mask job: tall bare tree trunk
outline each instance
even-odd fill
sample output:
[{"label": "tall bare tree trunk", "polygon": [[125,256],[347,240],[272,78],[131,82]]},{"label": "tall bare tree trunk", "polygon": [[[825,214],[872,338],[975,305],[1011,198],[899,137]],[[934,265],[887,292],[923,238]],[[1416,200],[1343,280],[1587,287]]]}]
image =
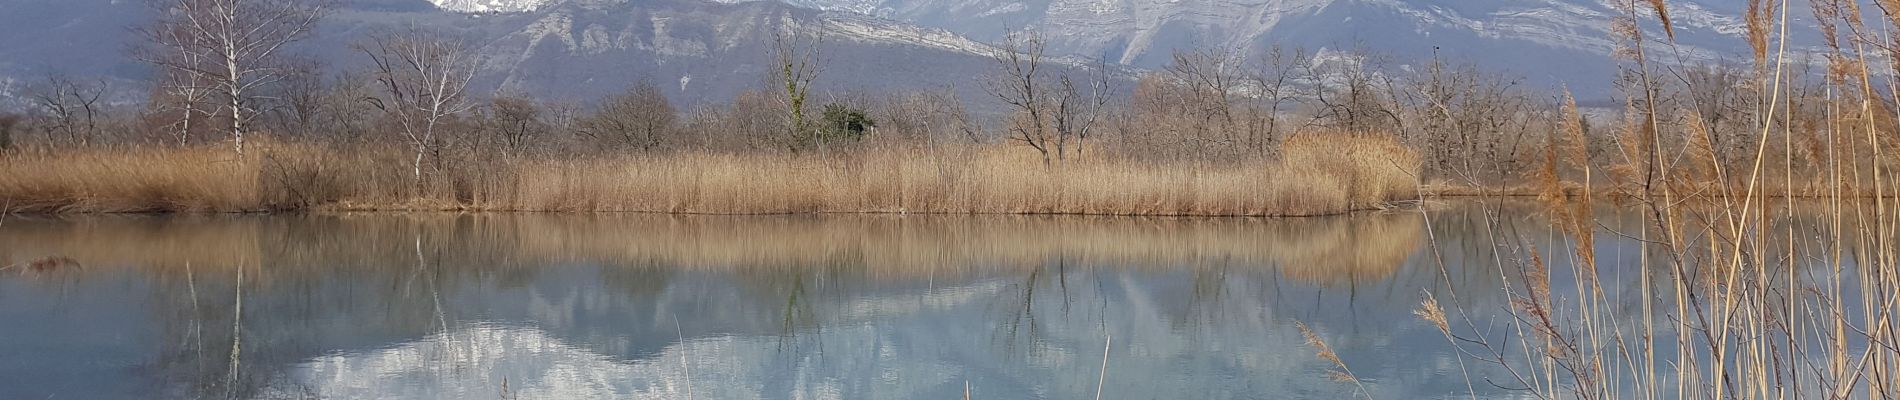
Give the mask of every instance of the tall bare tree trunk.
[{"label": "tall bare tree trunk", "polygon": [[441,169],[440,142],[436,130],[442,120],[472,110],[477,104],[468,100],[466,90],[480,63],[479,59],[464,42],[436,32],[412,30],[407,32],[389,32],[372,34],[367,42],[354,46],[372,60],[376,79],[385,89],[384,95],[376,99],[375,106],[394,117],[401,127],[403,136],[414,148],[415,153],[411,163],[416,195],[421,195],[424,188],[422,169],[425,157],[436,154],[435,168]]},{"label": "tall bare tree trunk", "polygon": [[[282,53],[290,44],[308,36],[331,5],[331,0],[159,0],[153,2],[159,20],[140,30],[150,45],[137,51],[137,57],[184,81],[180,90],[187,91],[186,102],[198,101],[193,94],[200,89],[226,96],[221,107],[229,107],[229,130],[236,153],[243,157],[245,129],[250,115],[245,107],[249,93],[297,72],[275,66]],[[187,107],[187,120],[190,116],[192,107]]]},{"label": "tall bare tree trunk", "polygon": [[237,155],[242,157],[244,152],[243,137],[242,109],[240,91],[235,89],[237,86],[230,86],[234,89],[228,91],[229,101],[229,106],[232,111],[230,128],[230,132],[234,140],[234,144]]},{"label": "tall bare tree trunk", "polygon": [[[240,63],[234,37],[228,31],[231,25],[235,23],[235,18],[231,18],[224,25],[227,31],[222,37],[221,43],[224,48],[224,57],[227,75],[226,87],[229,100],[231,122],[230,127],[237,155],[241,158],[244,154],[243,131],[243,71],[240,67]],[[227,11],[226,16],[231,14]]]},{"label": "tall bare tree trunk", "polygon": [[191,122],[192,116],[195,110],[195,102],[187,101],[183,113],[183,118],[181,122],[181,128],[178,137],[178,145],[182,147],[186,145],[191,131]]},{"label": "tall bare tree trunk", "polygon": [[413,170],[414,184],[417,196],[421,196],[423,189],[423,182],[421,174],[421,169],[422,163],[426,150],[423,145],[419,144],[416,147],[415,155],[413,159]]}]

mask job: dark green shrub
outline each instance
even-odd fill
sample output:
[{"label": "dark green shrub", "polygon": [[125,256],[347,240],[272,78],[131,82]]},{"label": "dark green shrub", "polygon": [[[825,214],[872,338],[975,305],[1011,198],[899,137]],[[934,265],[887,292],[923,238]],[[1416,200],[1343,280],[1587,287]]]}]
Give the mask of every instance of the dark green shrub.
[{"label": "dark green shrub", "polygon": [[836,103],[826,104],[822,118],[822,124],[819,130],[819,139],[823,141],[857,141],[865,137],[870,129],[876,127],[876,122],[868,116],[863,109]]}]

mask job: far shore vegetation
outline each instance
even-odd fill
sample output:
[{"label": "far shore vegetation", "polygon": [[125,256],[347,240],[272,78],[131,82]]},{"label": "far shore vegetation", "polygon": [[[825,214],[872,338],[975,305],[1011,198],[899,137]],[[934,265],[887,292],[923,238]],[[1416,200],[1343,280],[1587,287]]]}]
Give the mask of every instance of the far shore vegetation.
[{"label": "far shore vegetation", "polygon": [[[137,29],[145,40],[128,53],[156,71],[151,87],[122,88],[102,79],[54,74],[26,85],[24,102],[0,111],[0,213],[130,213],[359,210],[584,211],[740,214],[783,213],[986,213],[1231,216],[1312,216],[1388,208],[1435,196],[1576,196],[1592,185],[1595,195],[1630,198],[1659,192],[1655,173],[1635,167],[1656,160],[1671,162],[1674,190],[1737,194],[1757,141],[1783,145],[1762,148],[1762,159],[1802,156],[1801,175],[1823,173],[1823,156],[1868,163],[1868,150],[1814,134],[1829,121],[1891,126],[1893,118],[1875,110],[1832,108],[1825,82],[1803,71],[1784,74],[1783,107],[1767,117],[1757,68],[1723,63],[1683,63],[1667,68],[1670,80],[1627,73],[1617,84],[1631,95],[1624,111],[1585,112],[1563,91],[1524,85],[1511,75],[1435,58],[1401,68],[1382,54],[1353,50],[1209,48],[1177,50],[1169,66],[1135,75],[1095,62],[1045,55],[1046,40],[1033,31],[1014,32],[992,46],[993,70],[965,87],[883,93],[851,88],[850,77],[825,75],[826,63],[853,62],[824,55],[826,37],[812,31],[786,30],[772,37],[771,64],[758,87],[728,100],[681,108],[651,81],[636,81],[621,95],[581,102],[550,101],[512,90],[479,91],[473,83],[484,60],[466,39],[421,28],[371,31],[351,40],[355,68],[336,68],[275,49],[306,38],[329,8],[323,1],[163,0],[161,18]],[[1584,154],[1560,169],[1597,171],[1596,180],[1553,185],[1556,153]],[[1832,192],[1818,180],[1804,179],[1774,194],[1815,197]],[[1870,194],[1871,177],[1849,181],[1844,194]],[[247,24],[266,34],[234,37],[224,24]],[[113,93],[148,92],[141,102],[114,101]],[[1788,121],[1784,130],[1754,128],[1764,120]],[[219,12],[271,18],[222,19]]]},{"label": "far shore vegetation", "polygon": [[244,158],[233,157],[227,147],[109,148],[18,153],[0,161],[0,203],[19,213],[104,213],[399,210],[408,211],[583,211],[718,214],[805,213],[936,213],[1252,216],[1314,216],[1385,207],[1391,201],[1417,198],[1413,153],[1387,139],[1340,134],[1315,135],[1286,144],[1288,162],[1265,160],[1223,163],[1078,159],[1044,165],[1034,154],[994,145],[947,145],[933,149],[868,146],[817,153],[676,151],[569,157],[515,157],[498,155],[481,161],[459,160],[455,168],[424,167],[424,180],[417,182],[403,149],[373,146],[330,147],[326,145],[255,140]]},{"label": "far shore vegetation", "polygon": [[[759,86],[728,100],[681,107],[652,81],[629,81],[622,95],[576,102],[547,100],[514,90],[477,89],[482,53],[465,38],[420,27],[374,30],[348,40],[357,60],[312,60],[284,49],[309,37],[332,5],[326,1],[161,0],[159,18],[135,29],[144,39],[127,54],[150,65],[156,78],[145,88],[94,77],[51,74],[24,85],[20,101],[0,110],[0,213],[131,213],[362,210],[579,211],[744,214],[771,213],[986,213],[1231,216],[1316,216],[1416,203],[1424,192],[1455,193],[1526,182],[1565,106],[1508,76],[1438,59],[1404,73],[1382,55],[1361,51],[1225,48],[1181,49],[1168,67],[1135,75],[1107,64],[1047,55],[1045,39],[1033,31],[1016,31],[992,46],[993,71],[962,88],[876,92],[825,72],[827,64],[854,62],[825,55],[827,38],[815,31],[790,29],[777,33]],[[120,99],[130,92],[148,94],[139,101]]]}]

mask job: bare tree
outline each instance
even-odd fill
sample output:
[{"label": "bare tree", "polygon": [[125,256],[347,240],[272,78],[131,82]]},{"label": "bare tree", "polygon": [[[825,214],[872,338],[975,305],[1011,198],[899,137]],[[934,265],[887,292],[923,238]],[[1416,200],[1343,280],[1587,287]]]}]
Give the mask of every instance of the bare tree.
[{"label": "bare tree", "polygon": [[985,135],[982,131],[982,126],[966,108],[964,102],[954,89],[947,89],[942,91],[941,100],[946,106],[938,110],[943,113],[943,117],[948,119],[949,123],[943,124],[955,129],[959,136],[967,140],[972,144],[979,144],[985,142]]},{"label": "bare tree", "polygon": [[1235,130],[1231,128],[1235,125],[1234,108],[1235,91],[1242,83],[1244,60],[1241,53],[1233,49],[1220,49],[1204,48],[1192,50],[1178,50],[1173,53],[1173,62],[1166,68],[1167,74],[1177,84],[1184,86],[1184,99],[1189,115],[1195,119],[1193,126],[1204,133],[1198,135],[1206,138],[1208,132],[1217,132],[1222,142],[1231,143],[1237,141],[1230,137]]},{"label": "bare tree", "polygon": [[269,97],[273,100],[262,106],[267,110],[271,122],[279,131],[291,134],[308,135],[316,128],[319,116],[323,111],[325,97],[327,93],[323,62],[311,59],[297,59],[285,63],[291,72],[269,89]]},{"label": "bare tree", "polygon": [[1092,132],[1109,99],[1109,71],[1105,62],[1099,61],[1085,82],[1086,88],[1080,88],[1070,75],[1064,74],[1058,78],[1056,99],[1052,112],[1052,120],[1056,133],[1055,147],[1058,161],[1066,159],[1070,141],[1075,141],[1075,155],[1082,156],[1082,145]]},{"label": "bare tree", "polygon": [[58,134],[66,137],[69,143],[81,145],[89,144],[91,140],[98,130],[97,122],[102,110],[100,102],[108,88],[105,81],[99,80],[89,83],[58,74],[47,76],[46,82],[29,88],[28,98],[43,112],[49,120],[47,124],[48,134]]},{"label": "bare tree", "polygon": [[991,57],[997,64],[996,74],[982,84],[986,92],[1002,101],[1015,111],[1015,120],[1009,124],[1007,139],[1025,144],[1038,151],[1046,167],[1053,161],[1066,160],[1070,144],[1078,144],[1090,134],[1109,99],[1109,71],[1105,62],[1098,60],[1090,76],[1080,84],[1060,66],[1045,65],[1046,40],[1034,31],[1010,31],[1002,41],[994,45]]},{"label": "bare tree", "polygon": [[1257,97],[1261,108],[1258,112],[1265,114],[1254,119],[1260,126],[1249,131],[1266,137],[1254,140],[1258,152],[1265,153],[1277,148],[1277,143],[1281,138],[1280,113],[1285,111],[1288,102],[1293,101],[1297,107],[1300,78],[1299,73],[1312,62],[1311,54],[1302,48],[1289,49],[1276,45],[1256,57],[1257,69],[1250,77],[1254,85],[1260,91]]},{"label": "bare tree", "polygon": [[1732,165],[1738,154],[1746,154],[1750,151],[1749,144],[1755,142],[1760,130],[1747,128],[1759,125],[1762,112],[1757,109],[1762,101],[1758,89],[1750,86],[1758,83],[1746,68],[1720,62],[1697,65],[1689,65],[1670,70],[1682,86],[1682,97],[1686,97],[1690,109],[1704,121],[1703,128],[1708,130],[1711,149],[1722,165]]},{"label": "bare tree", "polygon": [[1305,67],[1307,76],[1314,81],[1312,97],[1320,106],[1311,123],[1328,123],[1334,128],[1354,132],[1375,132],[1399,128],[1402,121],[1398,114],[1399,110],[1392,102],[1391,79],[1376,69],[1384,60],[1383,56],[1360,49],[1339,53],[1327,60],[1308,63]]},{"label": "bare tree", "polygon": [[181,81],[215,91],[221,99],[221,113],[227,117],[236,152],[242,156],[246,126],[258,113],[253,105],[261,87],[275,83],[291,72],[280,63],[280,56],[288,45],[309,36],[319,20],[329,8],[326,0],[155,0],[160,16],[156,23],[144,29],[143,34],[155,48],[140,52],[139,57],[169,73],[187,74],[192,77]]},{"label": "bare tree", "polygon": [[[739,143],[728,143],[729,146],[742,144],[745,148],[756,149],[782,148],[780,141],[780,134],[788,129],[787,121],[779,110],[772,94],[755,91],[746,91],[735,96],[728,110],[724,112],[728,127],[724,131],[733,133],[735,137],[742,139]],[[702,143],[713,144],[711,138],[703,138]]]},{"label": "bare tree", "polygon": [[425,156],[434,155],[438,163],[443,145],[439,132],[446,120],[470,110],[478,104],[469,100],[466,90],[479,65],[478,56],[461,41],[436,32],[413,29],[405,32],[372,34],[366,42],[354,46],[371,58],[374,78],[384,91],[380,96],[368,99],[374,106],[394,119],[414,152],[413,173],[419,187],[422,182],[422,172]]},{"label": "bare tree", "polygon": [[1009,125],[1008,139],[1021,142],[1036,150],[1041,156],[1046,167],[1051,163],[1050,153],[1055,146],[1055,139],[1047,128],[1046,109],[1047,98],[1043,57],[1046,49],[1046,41],[1038,34],[1032,31],[1012,31],[1005,36],[1004,40],[995,45],[991,57],[997,64],[997,74],[983,83],[984,90],[1013,108],[1017,115],[1016,120]]},{"label": "bare tree", "polygon": [[1160,132],[1183,150],[1193,152],[1196,156],[1221,155],[1237,155],[1263,146],[1263,139],[1252,122],[1256,115],[1242,104],[1244,86],[1248,85],[1245,58],[1237,49],[1204,48],[1176,51],[1173,55],[1173,62],[1161,72],[1145,78],[1138,88],[1138,100],[1143,116],[1137,121],[1154,131],[1145,135],[1153,137]]},{"label": "bare tree", "polygon": [[791,137],[795,143],[812,142],[816,137],[816,131],[809,126],[805,112],[805,106],[811,85],[821,72],[822,61],[820,49],[824,38],[816,33],[794,28],[788,28],[774,34],[774,61],[773,82],[783,86],[783,97],[779,98],[785,110]]},{"label": "bare tree", "polygon": [[[148,105],[171,131],[171,135],[178,145],[186,145],[195,130],[205,129],[200,122],[210,118],[216,107],[206,103],[214,93],[215,89],[206,75],[178,68],[161,68],[154,94]],[[177,65],[204,65],[206,56],[201,52],[169,49],[163,52],[147,53],[147,57],[165,57]],[[174,26],[162,31],[153,31],[148,34],[169,35],[168,43],[184,43],[190,39],[186,36],[188,29]]]},{"label": "bare tree", "polygon": [[980,127],[953,89],[947,87],[899,94],[881,102],[879,130],[891,132],[882,136],[888,138],[901,139],[933,147],[943,143],[964,141],[973,144],[982,143]]},{"label": "bare tree", "polygon": [[1404,98],[1415,129],[1407,131],[1413,136],[1405,139],[1425,152],[1425,165],[1430,172],[1452,174],[1472,178],[1499,179],[1527,171],[1525,150],[1533,142],[1541,142],[1544,135],[1531,135],[1529,125],[1535,120],[1552,120],[1551,115],[1538,115],[1537,103],[1520,89],[1518,81],[1506,75],[1488,73],[1471,64],[1452,65],[1439,58],[1435,58],[1403,84],[1404,89],[1394,94]]},{"label": "bare tree", "polygon": [[208,98],[212,93],[204,85],[189,81],[194,78],[182,74],[170,74],[160,77],[148,102],[148,117],[156,123],[162,124],[167,141],[182,146],[188,143],[194,134],[206,129],[215,107],[207,103]]},{"label": "bare tree", "polygon": [[660,89],[648,81],[642,81],[626,93],[608,100],[598,112],[579,123],[579,133],[597,140],[607,141],[618,145],[634,147],[644,151],[658,147],[673,130],[677,117],[677,112]]},{"label": "bare tree", "polygon": [[1251,57],[1236,48],[1201,48],[1176,51],[1170,64],[1160,71],[1144,74],[1136,83],[1124,112],[1108,116],[1110,125],[1120,132],[1125,145],[1132,145],[1139,151],[1128,155],[1140,157],[1156,156],[1210,158],[1263,157],[1273,155],[1286,130],[1283,114],[1302,105],[1313,82],[1306,74],[1312,57],[1305,50],[1273,47]]},{"label": "bare tree", "polygon": [[377,95],[380,83],[373,80],[366,71],[345,73],[331,80],[330,84],[324,85],[314,123],[316,126],[310,129],[334,140],[361,141],[366,133],[372,131],[374,116],[379,113],[374,101],[364,101]]},{"label": "bare tree", "polygon": [[499,141],[504,154],[517,155],[522,153],[531,139],[540,135],[547,130],[547,123],[543,120],[542,109],[533,98],[524,95],[504,94],[492,98],[488,106],[488,126]]}]

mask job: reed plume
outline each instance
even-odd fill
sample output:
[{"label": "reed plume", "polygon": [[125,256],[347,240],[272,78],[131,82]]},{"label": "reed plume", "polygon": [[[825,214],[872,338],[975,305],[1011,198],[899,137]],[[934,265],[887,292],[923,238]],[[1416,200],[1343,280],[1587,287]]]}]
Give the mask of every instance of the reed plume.
[{"label": "reed plume", "polygon": [[1344,362],[1324,339],[1302,322],[1296,321],[1296,327],[1304,338],[1305,344],[1314,349],[1318,359],[1328,362],[1331,366],[1328,371],[1329,376],[1333,379],[1340,382],[1351,383],[1355,386],[1359,393],[1369,399],[1371,395],[1362,382],[1347,366]]}]

